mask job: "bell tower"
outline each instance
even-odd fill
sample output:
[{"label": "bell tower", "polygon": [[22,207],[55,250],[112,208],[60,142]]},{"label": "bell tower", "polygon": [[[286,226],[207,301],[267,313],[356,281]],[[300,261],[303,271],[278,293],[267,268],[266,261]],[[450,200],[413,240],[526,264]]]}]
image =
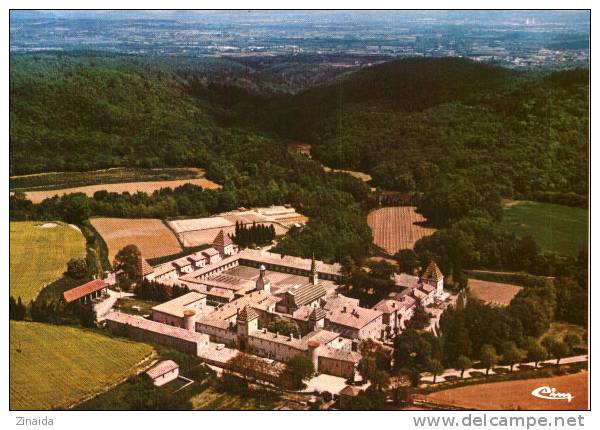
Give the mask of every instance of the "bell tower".
[{"label": "bell tower", "polygon": [[313,285],[317,285],[319,281],[318,279],[318,275],[317,271],[316,262],[314,255],[314,252],[313,252],[311,264],[311,272],[309,276],[310,281]]}]

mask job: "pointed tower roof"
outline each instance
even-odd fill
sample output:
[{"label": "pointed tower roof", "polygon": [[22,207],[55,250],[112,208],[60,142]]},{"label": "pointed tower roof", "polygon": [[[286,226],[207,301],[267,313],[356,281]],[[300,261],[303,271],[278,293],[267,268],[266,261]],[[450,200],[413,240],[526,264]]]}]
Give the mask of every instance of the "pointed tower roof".
[{"label": "pointed tower roof", "polygon": [[212,244],[215,245],[221,246],[225,246],[229,245],[233,243],[230,237],[224,233],[225,232],[221,229],[214,239]]},{"label": "pointed tower roof", "polygon": [[434,260],[431,260],[429,264],[423,273],[421,277],[424,279],[427,279],[432,280],[436,282],[442,279],[443,279],[443,274],[437,265]]},{"label": "pointed tower roof", "polygon": [[326,314],[326,312],[321,308],[315,308],[311,313],[309,316],[309,320],[316,321],[320,320],[325,318]]},{"label": "pointed tower roof", "polygon": [[237,318],[238,321],[247,321],[245,322],[251,321],[259,317],[255,310],[251,307],[247,305],[246,305],[239,314]]}]

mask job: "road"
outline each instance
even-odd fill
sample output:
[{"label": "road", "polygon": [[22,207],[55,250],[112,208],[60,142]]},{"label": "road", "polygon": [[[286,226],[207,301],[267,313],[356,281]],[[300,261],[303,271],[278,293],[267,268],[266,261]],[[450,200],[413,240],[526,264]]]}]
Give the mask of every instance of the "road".
[{"label": "road", "polygon": [[97,317],[97,321],[103,321],[111,310],[119,298],[130,297],[134,295],[133,293],[123,292],[118,292],[108,289],[108,297],[94,306],[96,313]]},{"label": "road", "polygon": [[[565,364],[581,362],[588,361],[588,355],[577,355],[579,356],[566,357],[561,359],[560,364]],[[444,381],[443,377],[450,376],[456,376],[460,378],[461,372],[454,369],[446,369],[443,374],[436,377],[436,383]],[[421,374],[421,381],[426,382],[433,382],[433,377],[430,372],[425,372]],[[484,372],[485,374],[485,369],[470,368],[470,369],[465,370],[463,379],[467,379],[471,377],[469,372],[473,371]],[[554,359],[548,360],[540,363],[548,363],[553,364],[557,361]],[[506,365],[499,365],[495,368],[501,368],[510,369],[510,366]],[[520,363],[523,364],[533,366],[536,364],[531,362],[529,363]],[[495,373],[491,368],[489,374],[491,375]]]}]

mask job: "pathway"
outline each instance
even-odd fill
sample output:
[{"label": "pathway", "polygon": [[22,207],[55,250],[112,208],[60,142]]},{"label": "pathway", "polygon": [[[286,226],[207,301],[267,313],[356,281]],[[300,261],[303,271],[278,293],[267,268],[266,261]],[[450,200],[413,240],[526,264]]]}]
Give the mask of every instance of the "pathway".
[{"label": "pathway", "polygon": [[119,298],[130,297],[134,295],[133,293],[123,292],[118,292],[108,289],[108,297],[94,306],[96,313],[97,317],[97,321],[103,321],[116,303]]},{"label": "pathway", "polygon": [[[560,360],[560,364],[565,364],[583,362],[588,361],[588,355],[580,355],[578,356],[566,357]],[[461,372],[455,369],[446,369],[443,374],[436,377],[436,382],[443,382],[445,376],[456,376],[460,378]],[[421,382],[433,382],[433,376],[428,372],[421,373]],[[470,368],[470,369],[465,370],[463,379],[471,378],[470,373],[472,371],[476,371],[485,373],[485,369]],[[505,365],[499,365],[494,368],[503,368],[509,370],[511,366]],[[555,364],[557,360],[553,359],[539,363],[544,363]],[[520,364],[528,365],[533,367],[535,365],[534,361],[529,363],[522,363]],[[496,374],[491,368],[490,370],[489,375]]]}]

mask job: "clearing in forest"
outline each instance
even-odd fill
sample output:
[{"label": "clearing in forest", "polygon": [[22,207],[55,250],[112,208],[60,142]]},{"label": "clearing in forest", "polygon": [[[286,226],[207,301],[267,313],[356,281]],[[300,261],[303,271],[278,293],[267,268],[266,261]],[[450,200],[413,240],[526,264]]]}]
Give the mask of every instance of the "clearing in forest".
[{"label": "clearing in forest", "polygon": [[436,230],[417,224],[427,221],[422,215],[416,212],[416,207],[410,206],[403,206],[399,207],[386,207],[374,210],[368,216],[367,221],[373,233],[373,243],[391,255],[393,255],[402,249],[413,249],[416,242],[423,237],[433,234]]},{"label": "clearing in forest", "polygon": [[523,288],[519,286],[511,284],[487,281],[477,279],[469,278],[468,283],[469,291],[478,299],[488,304],[500,306],[508,306],[512,300]]}]

